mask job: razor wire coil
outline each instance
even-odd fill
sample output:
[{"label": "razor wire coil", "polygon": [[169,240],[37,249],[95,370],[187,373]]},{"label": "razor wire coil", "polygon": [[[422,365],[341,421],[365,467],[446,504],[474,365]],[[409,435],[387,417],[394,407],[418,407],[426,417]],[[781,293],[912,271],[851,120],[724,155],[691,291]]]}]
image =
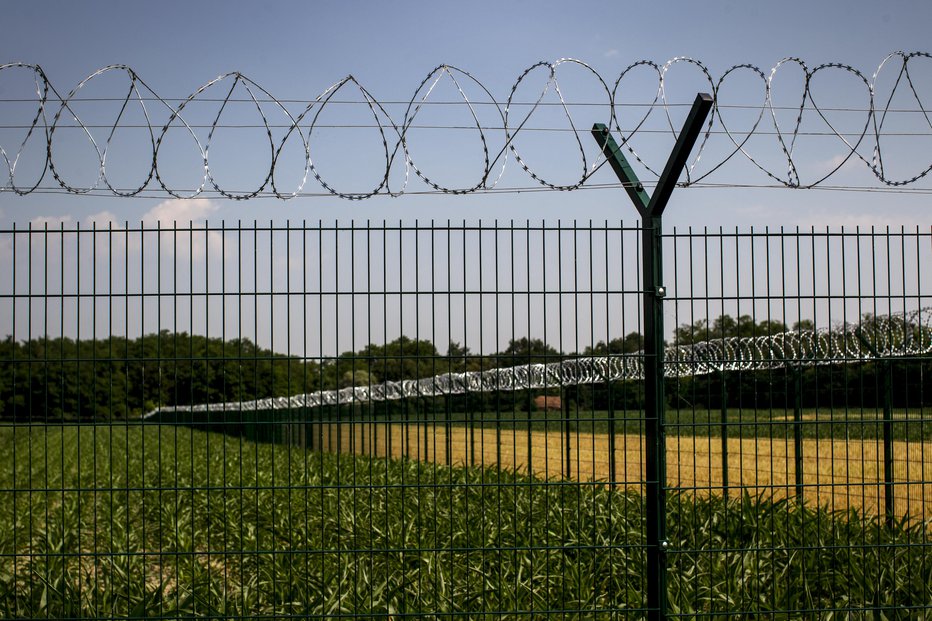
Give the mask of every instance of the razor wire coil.
[{"label": "razor wire coil", "polygon": [[[619,144],[656,179],[658,171],[635,146],[636,136],[659,132],[677,135],[672,113],[680,104],[668,99],[671,69],[683,65],[696,70],[714,98],[713,109],[681,185],[699,185],[735,157],[744,157],[776,185],[791,188],[821,187],[852,158],[862,161],[882,185],[893,188],[912,185],[932,172],[932,161],[917,173],[898,178],[885,164],[883,141],[904,133],[885,129],[889,115],[904,108],[894,102],[899,91],[916,103],[906,108],[920,116],[921,132],[905,132],[923,137],[932,134],[932,114],[923,100],[911,68],[932,61],[932,54],[924,52],[895,52],[885,57],[870,76],[845,63],[826,63],[811,68],[800,58],[784,58],[768,71],[750,64],[736,64],[716,78],[701,61],[679,56],[662,64],[643,59],[630,64],[614,80],[606,79],[587,63],[572,58],[534,64],[521,72],[503,104],[474,74],[444,63],[429,72],[408,100],[379,99],[351,75],[333,83],[312,101],[280,100],[247,76],[235,71],[214,78],[183,99],[162,97],[128,65],[111,65],[95,71],[62,96],[40,65],[21,63],[0,64],[0,82],[18,70],[31,74],[36,98],[6,99],[37,105],[30,123],[8,129],[23,130],[22,137],[0,147],[6,169],[0,190],[23,195],[48,190],[43,184],[49,175],[63,192],[78,194],[107,194],[123,197],[147,196],[155,192],[180,199],[210,193],[239,201],[267,195],[282,199],[319,194],[305,189],[312,176],[327,195],[357,201],[377,195],[398,196],[409,192],[410,179],[417,178],[434,191],[453,195],[494,191],[503,178],[509,157],[541,188],[565,191],[579,189],[606,163],[601,154],[590,162],[583,144],[588,127],[578,127],[570,110],[577,105],[565,92],[557,74],[568,66],[590,75],[604,101],[584,104],[605,110],[603,119],[621,138]],[[379,136],[379,159],[385,165],[370,187],[349,191],[325,176],[314,152],[315,131],[341,125],[321,122],[323,111],[344,103],[363,103]],[[411,135],[424,108],[435,103],[464,104],[470,121],[458,127],[477,133],[482,162],[481,173],[473,181],[457,186],[441,183],[412,154]],[[231,103],[244,103],[255,109],[258,120],[252,126],[263,131],[268,163],[256,187],[235,189],[220,182],[211,166],[211,149],[217,129],[225,128],[223,113]],[[562,110],[579,154],[578,178],[570,182],[555,182],[528,162],[517,147],[518,136],[538,129],[531,124],[534,113],[550,105]],[[117,131],[134,127],[145,131],[142,140],[152,156],[136,185],[117,184],[108,173],[108,158]],[[817,133],[838,139],[844,150],[826,173],[811,181],[802,180],[798,139],[813,133],[803,127],[803,119],[814,116],[824,127]],[[203,169],[198,187],[175,186],[166,179],[162,154],[167,135],[177,129],[188,135]],[[96,180],[90,185],[76,185],[63,173],[56,142],[66,126],[80,130],[95,154]],[[96,99],[81,97],[86,87],[105,74],[125,78],[125,97],[114,100],[121,105],[112,123],[83,122],[75,104]],[[866,92],[868,105],[862,108],[818,103],[813,94],[812,84],[833,71],[849,75]],[[655,76],[657,87],[642,116],[625,122],[618,110],[631,106],[619,101],[629,75],[644,70]],[[782,126],[777,113],[791,108],[774,102],[774,80],[783,71],[800,70],[804,83],[790,128]],[[749,75],[761,84],[762,98],[758,106],[738,106],[722,99],[722,89],[739,75]],[[277,175],[286,148],[296,148],[303,157],[303,173],[295,188],[285,188]],[[768,138],[786,167],[779,171],[752,153],[748,142],[755,136]],[[747,131],[729,128],[724,112],[734,107],[752,109],[756,117]],[[44,160],[28,182],[16,170],[28,148],[44,151]],[[826,115],[836,110],[861,111],[857,131],[843,130]],[[195,103],[218,102],[218,110],[209,123],[198,123],[185,116]],[[724,155],[697,168],[711,141],[726,140]],[[447,80],[462,100],[440,103],[430,98]],[[519,101],[518,92],[543,72],[543,88],[528,101]],[[496,121],[492,126],[480,119],[477,109],[491,107]],[[127,109],[138,106],[144,122],[126,123]],[[645,127],[652,114],[661,114],[663,130]],[[894,71],[893,87],[881,90],[879,79]],[[401,117],[388,111],[395,104],[405,106]],[[391,177],[395,168],[404,168],[399,182]],[[295,102],[305,106],[299,113],[288,108]]]},{"label": "razor wire coil", "polygon": [[[801,368],[927,355],[932,352],[932,307],[902,314],[865,317],[859,324],[846,324],[827,329],[786,331],[770,335],[713,339],[691,344],[667,346],[664,353],[664,375],[672,379],[721,372],[774,370],[789,367]],[[643,352],[619,355],[579,357],[554,362],[495,368],[484,371],[440,374],[435,376],[313,392],[287,397],[276,397],[247,401],[162,407],[149,412],[145,417],[152,418],[163,414],[183,412],[216,412],[274,410],[292,410],[348,404],[493,392],[559,388],[564,386],[644,379]]]}]

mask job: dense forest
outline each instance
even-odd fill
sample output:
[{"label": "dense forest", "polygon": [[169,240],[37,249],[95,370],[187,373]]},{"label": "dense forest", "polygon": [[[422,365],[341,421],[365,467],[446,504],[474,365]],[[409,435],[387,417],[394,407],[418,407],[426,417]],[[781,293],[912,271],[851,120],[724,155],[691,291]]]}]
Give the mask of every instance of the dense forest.
[{"label": "dense forest", "polygon": [[[7,336],[0,344],[0,418],[22,420],[116,419],[137,417],[159,406],[240,401],[431,376],[451,372],[476,371],[584,356],[635,353],[643,347],[643,337],[635,331],[576,353],[562,353],[541,340],[527,337],[511,340],[506,348],[493,354],[475,354],[453,341],[442,354],[431,341],[402,337],[385,344],[371,344],[358,351],[347,351],[334,358],[308,360],[282,355],[258,347],[248,339],[228,340],[164,331],[131,339],[120,337],[77,341],[67,338],[44,338],[18,342]],[[867,362],[843,365],[710,374],[667,381],[667,403],[674,408],[790,408],[797,404],[806,407],[873,407],[882,403],[884,364]],[[592,410],[641,408],[643,397],[639,381],[563,387],[561,395],[568,407]],[[781,322],[723,315],[711,322],[702,320],[676,328],[673,342],[683,344],[724,337],[767,335],[788,330]],[[932,401],[932,359],[898,360],[890,363],[895,407],[927,405]],[[534,410],[533,398],[545,390],[461,395],[450,398],[426,400],[419,406],[428,410],[451,408],[457,411]],[[797,323],[791,329],[811,328]]]}]

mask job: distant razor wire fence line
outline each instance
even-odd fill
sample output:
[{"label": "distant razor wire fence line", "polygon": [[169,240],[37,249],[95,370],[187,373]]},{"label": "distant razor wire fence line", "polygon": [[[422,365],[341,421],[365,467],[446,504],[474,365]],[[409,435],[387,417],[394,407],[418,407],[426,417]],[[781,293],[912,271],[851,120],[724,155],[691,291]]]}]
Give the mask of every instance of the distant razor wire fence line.
[{"label": "distant razor wire fence line", "polygon": [[[68,90],[55,86],[40,65],[21,63],[0,64],[0,86],[21,96],[0,99],[5,119],[0,131],[0,151],[6,168],[0,191],[24,195],[49,191],[129,197],[217,195],[231,199],[325,195],[351,200],[425,192],[463,194],[509,190],[503,181],[509,158],[531,179],[529,189],[572,190],[595,186],[590,179],[606,163],[587,135],[593,122],[604,122],[621,137],[619,143],[643,169],[646,184],[658,179],[662,165],[647,142],[675,138],[683,102],[678,102],[678,82],[712,93],[715,105],[680,184],[701,187],[728,185],[727,175],[718,174],[729,162],[742,161],[768,184],[790,188],[847,187],[838,172],[852,162],[862,162],[882,189],[913,187],[932,171],[932,162],[923,161],[932,132],[932,115],[922,93],[929,80],[932,56],[925,52],[894,52],[868,74],[842,62],[810,66],[800,58],[784,58],[767,71],[751,64],[737,64],[716,76],[699,60],[679,56],[663,63],[639,59],[614,76],[606,76],[576,58],[536,63],[522,72],[503,99],[473,73],[444,63],[431,70],[407,99],[379,98],[351,74],[332,84],[310,101],[280,99],[239,71],[220,75],[181,99],[162,96],[129,66],[113,65],[99,69]],[[577,157],[575,178],[563,179],[542,163],[530,137],[541,132],[569,132],[563,146]],[[237,154],[225,148],[218,134],[246,129],[261,137]],[[465,152],[476,162],[471,180],[446,178]],[[442,130],[444,142],[427,158],[424,131]],[[366,160],[365,187],[338,169],[359,167]],[[235,172],[243,167],[259,172],[253,188]],[[803,142],[814,135],[832,140],[829,150]],[[178,166],[199,171],[185,181],[176,180]],[[326,151],[333,140],[349,144],[344,153]],[[455,123],[449,115],[435,118],[436,109],[459,110]],[[76,161],[84,165],[83,181],[75,181]],[[372,140],[358,141],[360,128],[373,133]],[[752,93],[749,105],[734,92]]]},{"label": "distant razor wire fence line", "polygon": [[[720,372],[773,370],[788,367],[803,368],[928,355],[932,352],[932,307],[893,316],[871,317],[862,322],[817,330],[798,330],[754,337],[733,337],[667,347],[664,358],[665,377],[673,378],[688,377]],[[613,356],[581,357],[557,362],[522,365],[475,372],[446,373],[426,378],[387,382],[312,392],[293,396],[244,401],[161,407],[146,414],[146,418],[181,412],[219,412],[261,410],[292,410],[325,406],[480,393],[559,388],[600,383],[644,379],[643,352]]]}]

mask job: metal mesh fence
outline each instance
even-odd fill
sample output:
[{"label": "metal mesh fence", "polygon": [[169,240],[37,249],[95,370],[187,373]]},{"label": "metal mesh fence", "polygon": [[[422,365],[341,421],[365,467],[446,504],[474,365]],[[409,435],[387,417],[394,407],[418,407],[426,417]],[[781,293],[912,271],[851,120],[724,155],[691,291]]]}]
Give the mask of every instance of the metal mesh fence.
[{"label": "metal mesh fence", "polygon": [[[201,615],[228,618],[644,618],[647,614],[646,482],[639,227],[615,223],[399,223],[239,224],[36,226],[0,232],[0,311],[6,336],[0,355],[0,452],[0,614],[6,617],[129,617]],[[932,613],[932,336],[932,230],[697,230],[665,235],[667,351],[664,450],[668,611],[672,616],[800,618],[837,614],[915,619]]]}]

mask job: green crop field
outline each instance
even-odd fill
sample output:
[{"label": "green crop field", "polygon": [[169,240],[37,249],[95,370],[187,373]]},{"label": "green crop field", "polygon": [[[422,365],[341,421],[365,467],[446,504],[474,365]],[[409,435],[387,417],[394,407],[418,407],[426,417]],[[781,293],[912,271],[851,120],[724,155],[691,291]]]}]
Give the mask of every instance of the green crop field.
[{"label": "green crop field", "polygon": [[[533,618],[558,610],[562,618],[615,618],[610,612],[642,608],[646,601],[643,499],[638,494],[593,483],[540,479],[490,468],[456,468],[418,461],[305,451],[295,446],[263,444],[177,426],[131,423],[121,425],[7,426],[0,428],[0,617],[136,617],[191,614],[223,616],[342,615],[366,618],[431,617],[461,613],[464,618]],[[883,618],[927,618],[932,612],[932,544],[928,524],[903,521],[888,528],[875,518],[744,496],[729,500],[674,495],[668,500],[669,594],[674,612],[741,612],[745,618],[780,609],[779,618],[803,618],[855,610],[881,610]]]}]

